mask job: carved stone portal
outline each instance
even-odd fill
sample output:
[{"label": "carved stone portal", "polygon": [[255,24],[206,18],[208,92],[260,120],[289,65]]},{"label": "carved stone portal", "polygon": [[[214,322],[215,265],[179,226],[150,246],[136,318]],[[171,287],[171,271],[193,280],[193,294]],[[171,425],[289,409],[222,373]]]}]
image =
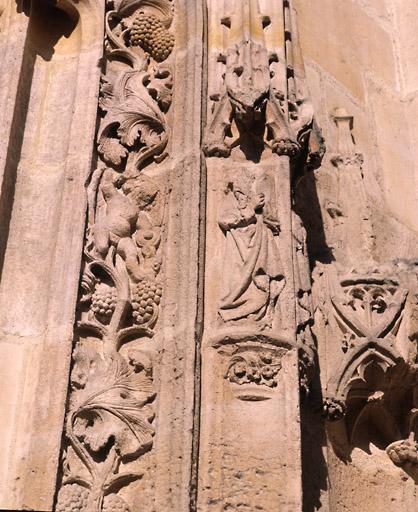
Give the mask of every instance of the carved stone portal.
[{"label": "carved stone portal", "polygon": [[418,107],[415,63],[418,38],[410,21],[418,18],[418,2],[269,0],[0,0],[0,445],[0,510],[75,512],[354,512],[418,510],[418,244],[416,168]]}]

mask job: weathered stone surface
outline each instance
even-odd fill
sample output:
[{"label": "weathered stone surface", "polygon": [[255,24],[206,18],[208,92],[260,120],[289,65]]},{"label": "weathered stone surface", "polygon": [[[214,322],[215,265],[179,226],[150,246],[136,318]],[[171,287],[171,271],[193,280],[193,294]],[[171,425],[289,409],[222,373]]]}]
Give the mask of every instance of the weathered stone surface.
[{"label": "weathered stone surface", "polygon": [[69,512],[183,512],[406,511],[417,509],[418,457],[418,224],[415,208],[418,198],[415,137],[418,128],[416,2],[388,0],[55,0],[0,0],[0,423],[0,509]]}]

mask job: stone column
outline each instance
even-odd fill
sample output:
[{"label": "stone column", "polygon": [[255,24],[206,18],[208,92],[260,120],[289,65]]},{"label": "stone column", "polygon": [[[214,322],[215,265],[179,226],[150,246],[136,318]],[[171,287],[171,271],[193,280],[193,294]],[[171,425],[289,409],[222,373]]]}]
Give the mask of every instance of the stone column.
[{"label": "stone column", "polygon": [[[1,227],[0,232],[0,269],[2,269],[9,230],[9,226],[13,200],[16,175],[24,121],[26,113],[25,107],[19,108],[22,104],[27,106],[27,92],[24,86],[25,80],[25,73],[22,65],[29,18],[12,7],[10,2],[3,2],[1,6],[0,23],[1,72],[0,77],[0,125],[2,143],[0,149],[0,183],[1,187],[0,208]],[[14,429],[13,419],[19,389],[16,385],[16,378],[14,365],[21,352],[16,344],[7,342],[2,336],[1,342],[0,383],[1,394],[0,415],[0,450],[3,455],[0,465],[0,488],[1,506],[7,502],[8,496],[7,482]]]},{"label": "stone column", "polygon": [[4,65],[9,66],[11,61],[9,54],[14,45],[16,61],[9,73],[9,86],[2,89],[7,97],[3,126],[4,134],[3,147],[9,145],[2,191],[2,209],[8,213],[2,219],[4,257],[0,290],[1,374],[2,411],[1,436],[8,445],[1,458],[2,489],[0,509],[52,510],[67,391],[73,324],[80,267],[85,209],[84,184],[91,165],[96,118],[100,71],[97,65],[102,53],[103,41],[103,2],[83,0],[79,2],[61,1],[53,8],[52,3],[34,2],[27,13],[15,12],[16,2],[9,2],[9,45],[4,46]]},{"label": "stone column", "polygon": [[310,333],[310,286],[303,227],[292,209],[292,183],[305,168],[304,156],[309,153],[309,133],[312,126],[312,112],[304,90],[303,66],[298,55],[296,21],[289,2],[227,1],[213,0],[208,3],[209,38],[208,42],[209,100],[205,147],[207,158],[207,201],[204,335],[202,345],[202,388],[198,510],[202,512],[232,510],[302,510],[299,398],[299,381],[306,382],[306,363],[312,363],[313,349]]}]

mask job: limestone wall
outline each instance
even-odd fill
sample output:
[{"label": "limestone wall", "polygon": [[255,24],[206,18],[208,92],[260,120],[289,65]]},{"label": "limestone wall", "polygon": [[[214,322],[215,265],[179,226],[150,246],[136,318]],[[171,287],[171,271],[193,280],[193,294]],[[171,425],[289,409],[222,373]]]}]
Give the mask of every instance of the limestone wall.
[{"label": "limestone wall", "polygon": [[417,199],[415,153],[417,73],[414,58],[417,42],[413,27],[417,7],[414,2],[394,0],[351,0],[347,1],[327,0],[323,2],[308,0],[295,2],[298,13],[301,44],[312,98],[315,104],[318,120],[327,142],[328,158],[335,149],[336,141],[336,127],[331,115],[335,109],[343,107],[355,118],[353,132],[357,148],[365,157],[367,188],[370,195],[382,192],[382,209],[386,209],[407,228],[417,232],[416,216],[413,207]]},{"label": "limestone wall", "polygon": [[[416,130],[415,114],[417,87],[413,54],[418,42],[411,30],[418,9],[415,3],[385,0],[372,1],[364,0],[342,2],[330,1],[297,1],[300,37],[308,81],[317,118],[326,141],[327,153],[312,182],[302,185],[305,194],[310,190],[311,207],[304,205],[313,269],[313,291],[316,308],[316,332],[321,368],[320,382],[325,394],[337,372],[335,362],[344,356],[339,347],[344,330],[329,328],[329,308],[323,304],[324,285],[333,288],[334,276],[329,278],[329,272],[342,274],[353,269],[359,273],[386,265],[390,273],[390,261],[399,258],[415,260],[417,251],[417,220],[414,206],[417,200],[416,146],[414,142]],[[374,412],[364,427],[351,424],[365,420],[348,420],[348,431],[337,424],[330,425],[324,430],[314,426],[315,419],[307,413],[305,440],[305,510],[369,510],[375,508],[396,510],[416,507],[415,474],[395,467],[388,458],[380,429],[391,420]],[[410,348],[410,337],[405,330],[397,340],[407,352]],[[344,115],[349,117],[351,140],[347,143],[342,127]],[[321,439],[322,451],[311,445]],[[352,432],[358,428],[363,429],[361,434]],[[301,203],[306,198],[301,192]],[[350,444],[355,447],[346,451]]]},{"label": "limestone wall", "polygon": [[418,222],[414,207],[418,202],[418,127],[417,2],[413,0],[0,0],[0,363],[0,509],[69,512],[219,512],[410,511],[418,508]]}]

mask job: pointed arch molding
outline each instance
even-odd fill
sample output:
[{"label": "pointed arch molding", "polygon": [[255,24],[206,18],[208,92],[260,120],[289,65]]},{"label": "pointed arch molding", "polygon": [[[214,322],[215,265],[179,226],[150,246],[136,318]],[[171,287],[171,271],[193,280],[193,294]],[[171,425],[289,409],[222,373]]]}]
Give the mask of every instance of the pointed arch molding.
[{"label": "pointed arch molding", "polygon": [[361,378],[359,371],[364,363],[372,361],[384,366],[384,371],[401,363],[404,360],[394,347],[392,343],[384,340],[364,340],[357,345],[355,349],[347,353],[342,362],[339,368],[329,382],[327,388],[328,395],[340,400],[346,400],[352,381],[356,378]]}]

